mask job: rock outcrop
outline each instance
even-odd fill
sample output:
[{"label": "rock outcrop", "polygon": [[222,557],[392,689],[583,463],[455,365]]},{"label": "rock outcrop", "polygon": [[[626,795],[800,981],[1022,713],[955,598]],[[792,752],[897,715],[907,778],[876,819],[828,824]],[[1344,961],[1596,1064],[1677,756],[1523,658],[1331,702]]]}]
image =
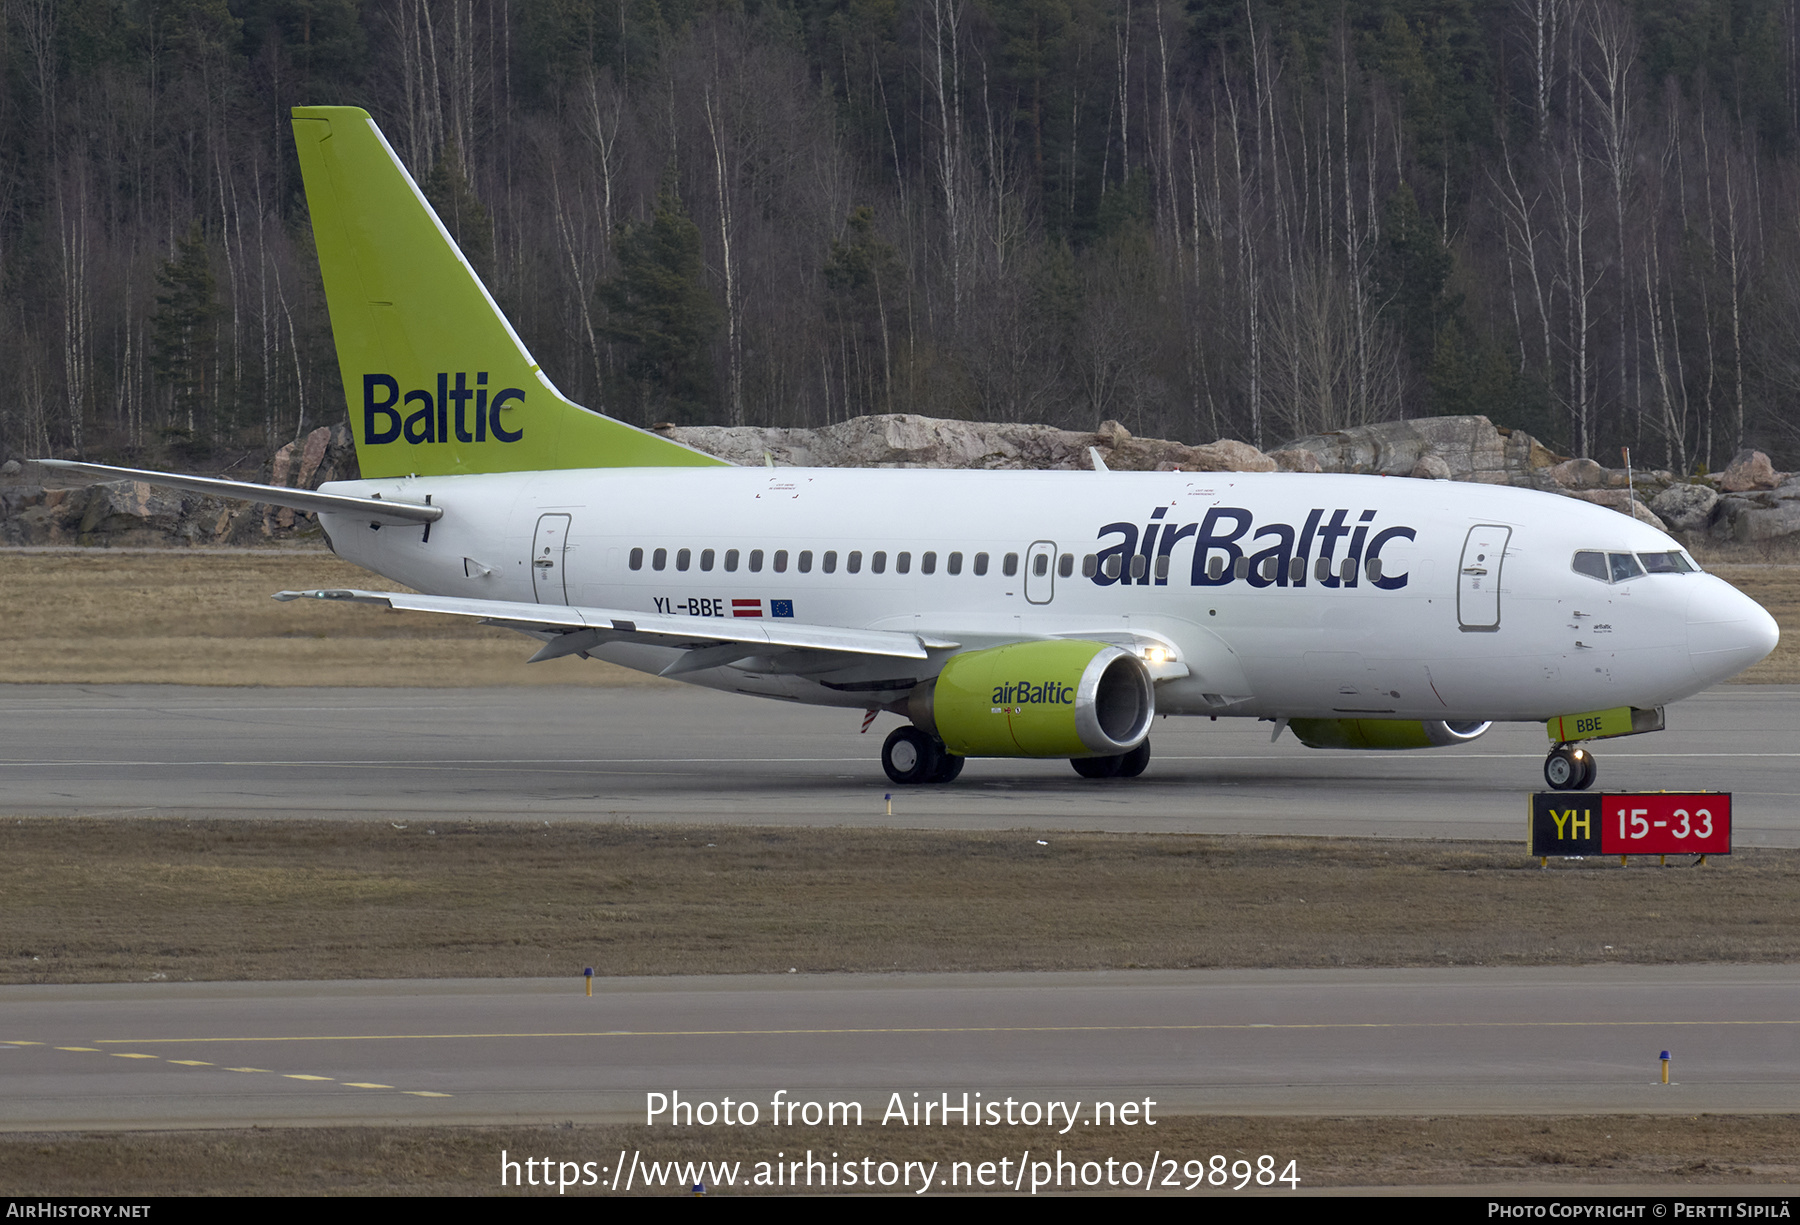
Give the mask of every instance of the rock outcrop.
[{"label": "rock outcrop", "polygon": [[1322,471],[1402,476],[1447,474],[1448,479],[1534,488],[1543,487],[1536,474],[1564,460],[1527,433],[1496,427],[1484,416],[1456,416],[1386,422],[1300,438],[1280,445],[1275,454],[1302,452],[1312,455]]},{"label": "rock outcrop", "polygon": [[745,427],[658,427],[657,433],[737,464],[817,467],[942,468],[1004,470],[1084,470],[1092,467],[1089,448],[1098,448],[1108,468],[1125,471],[1275,471],[1277,463],[1250,445],[1228,439],[1198,447],[1168,440],[1136,438],[1118,421],[1106,421],[1093,433],[1026,424],[968,422],[929,418],[911,414],[890,414],[855,418],[816,429]]},{"label": "rock outcrop", "polygon": [[[23,483],[26,473],[12,473],[19,479],[0,487],[0,544],[15,546],[102,546],[106,547],[255,546],[317,532],[313,515],[126,480],[71,486]],[[268,474],[248,478],[298,488],[314,488],[328,480],[352,479],[359,474],[348,425],[321,428],[277,451]]]},{"label": "rock outcrop", "polygon": [[[1762,452],[1742,451],[1717,479],[1679,480],[1666,471],[1610,469],[1592,460],[1562,457],[1525,432],[1500,428],[1481,415],[1387,422],[1295,439],[1266,452],[1229,438],[1202,445],[1136,437],[1115,420],[1090,433],[1029,424],[977,423],[892,414],[857,418],[816,429],[661,426],[655,432],[738,464],[762,466],[1087,470],[1095,453],[1114,471],[1362,473],[1433,480],[1457,480],[1541,490],[1593,502],[1694,540],[1764,542],[1800,534],[1800,475],[1780,474]],[[313,531],[312,515],[159,489],[129,480],[71,488],[27,484],[28,472],[0,476],[0,544],[157,545],[260,544]],[[348,425],[317,429],[277,451],[263,480],[306,489],[358,474]]]}]

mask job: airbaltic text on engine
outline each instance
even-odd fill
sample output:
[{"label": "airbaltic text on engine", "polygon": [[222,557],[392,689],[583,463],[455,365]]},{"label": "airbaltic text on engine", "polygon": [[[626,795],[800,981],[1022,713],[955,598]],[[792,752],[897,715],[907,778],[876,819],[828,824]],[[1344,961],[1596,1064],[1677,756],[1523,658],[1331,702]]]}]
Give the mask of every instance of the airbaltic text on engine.
[{"label": "airbaltic text on engine", "polygon": [[998,705],[1053,704],[1072,704],[1076,699],[1075,687],[1052,680],[1035,685],[1025,679],[1016,683],[999,685],[994,688],[991,701]]}]

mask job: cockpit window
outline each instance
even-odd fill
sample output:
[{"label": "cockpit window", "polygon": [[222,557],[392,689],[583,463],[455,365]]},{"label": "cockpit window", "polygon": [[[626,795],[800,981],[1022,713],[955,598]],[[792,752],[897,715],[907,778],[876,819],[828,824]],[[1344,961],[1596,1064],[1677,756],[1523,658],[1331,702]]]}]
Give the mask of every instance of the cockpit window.
[{"label": "cockpit window", "polygon": [[1572,568],[1575,572],[1591,577],[1603,582],[1610,582],[1610,577],[1604,553],[1594,551],[1579,551],[1574,556]]},{"label": "cockpit window", "polygon": [[1614,583],[1643,575],[1644,570],[1634,555],[1627,553],[1609,553],[1608,558],[1611,571],[1611,578]]},{"label": "cockpit window", "polygon": [[1683,573],[1692,572],[1695,568],[1681,552],[1674,551],[1663,553],[1649,553],[1637,555],[1647,573],[1655,574],[1662,573]]},{"label": "cockpit window", "polygon": [[1699,568],[1685,552],[1675,551],[1633,555],[1629,553],[1605,553],[1595,550],[1585,550],[1574,553],[1571,568],[1577,573],[1611,584],[1651,574],[1689,573],[1698,572]]}]

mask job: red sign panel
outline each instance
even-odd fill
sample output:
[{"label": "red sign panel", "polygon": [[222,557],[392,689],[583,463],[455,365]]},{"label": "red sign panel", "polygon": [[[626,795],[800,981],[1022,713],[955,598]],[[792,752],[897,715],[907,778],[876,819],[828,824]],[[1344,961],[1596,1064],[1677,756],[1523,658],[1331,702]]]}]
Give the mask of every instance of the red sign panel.
[{"label": "red sign panel", "polygon": [[1730,793],[1607,793],[1600,797],[1600,829],[1601,851],[1605,854],[1673,854],[1730,853],[1731,803]]}]

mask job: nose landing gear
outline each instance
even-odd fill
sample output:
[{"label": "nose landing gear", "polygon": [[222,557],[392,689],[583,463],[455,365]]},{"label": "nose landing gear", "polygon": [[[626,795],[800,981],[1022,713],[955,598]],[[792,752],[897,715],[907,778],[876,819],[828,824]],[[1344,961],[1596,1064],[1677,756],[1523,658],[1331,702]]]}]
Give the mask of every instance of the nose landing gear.
[{"label": "nose landing gear", "polygon": [[1553,790],[1584,790],[1593,785],[1597,775],[1597,767],[1592,755],[1578,746],[1559,743],[1547,756],[1544,767],[1544,776],[1547,783]]}]

